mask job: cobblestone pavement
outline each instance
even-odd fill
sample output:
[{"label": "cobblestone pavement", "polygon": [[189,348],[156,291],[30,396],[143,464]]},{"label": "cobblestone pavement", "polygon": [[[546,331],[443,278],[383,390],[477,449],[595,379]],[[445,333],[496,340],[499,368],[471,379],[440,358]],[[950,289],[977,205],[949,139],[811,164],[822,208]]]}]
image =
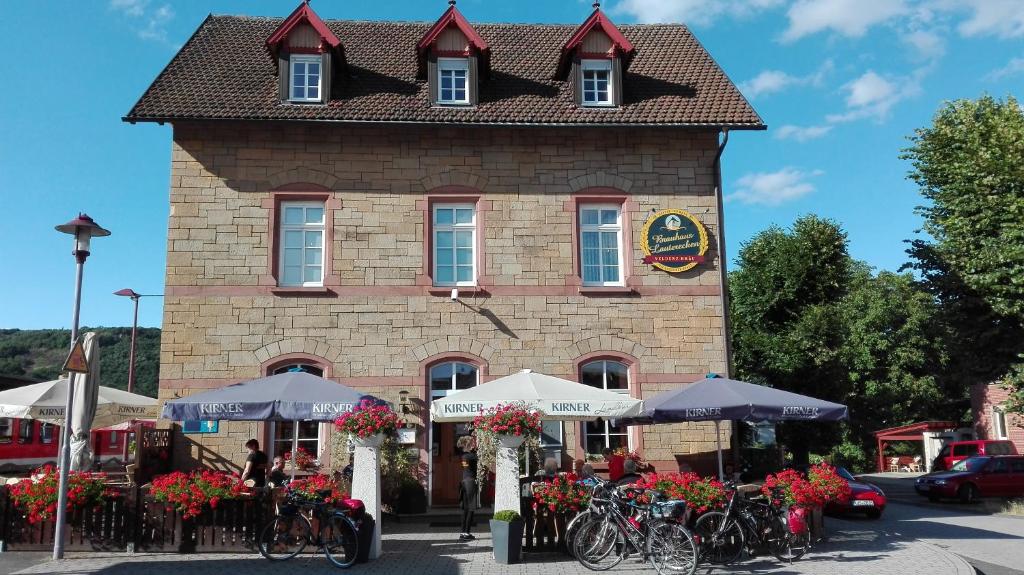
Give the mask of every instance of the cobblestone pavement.
[{"label": "cobblestone pavement", "polygon": [[[778,563],[773,557],[757,557],[727,568],[701,568],[700,574],[717,573],[792,575],[870,574],[875,575],[970,575],[974,572],[961,558],[924,543],[900,541],[881,534],[868,523],[829,520],[829,541],[818,545],[803,559],[791,565]],[[419,524],[385,525],[384,555],[380,560],[353,568],[351,573],[409,575],[417,574],[512,575],[573,575],[591,573],[565,555],[557,553],[527,553],[523,564],[507,566],[494,564],[491,555],[489,535],[485,532],[473,543],[456,542],[456,534]],[[213,554],[191,555],[161,554],[112,554],[80,553],[58,562],[47,562],[16,572],[20,574],[91,575],[161,575],[177,572],[183,575],[220,575],[243,573],[254,575],[291,573],[312,574],[339,573],[321,556],[309,554],[283,564],[270,562],[255,554]],[[651,574],[651,568],[634,560],[628,560],[608,572],[613,575]]]}]

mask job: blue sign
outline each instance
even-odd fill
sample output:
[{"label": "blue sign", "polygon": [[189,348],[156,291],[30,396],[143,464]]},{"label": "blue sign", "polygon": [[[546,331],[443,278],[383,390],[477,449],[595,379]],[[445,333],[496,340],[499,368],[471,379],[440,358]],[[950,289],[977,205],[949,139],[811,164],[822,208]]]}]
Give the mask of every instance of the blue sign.
[{"label": "blue sign", "polygon": [[191,421],[182,421],[183,433],[188,434],[217,433],[219,428],[219,421],[215,420],[195,420]]}]

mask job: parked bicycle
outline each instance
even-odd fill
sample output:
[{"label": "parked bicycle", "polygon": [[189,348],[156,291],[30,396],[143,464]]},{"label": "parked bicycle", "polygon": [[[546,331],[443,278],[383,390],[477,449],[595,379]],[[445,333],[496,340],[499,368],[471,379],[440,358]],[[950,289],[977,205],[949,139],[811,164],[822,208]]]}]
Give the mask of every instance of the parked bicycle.
[{"label": "parked bicycle", "polygon": [[[358,530],[347,509],[336,509],[333,504],[322,501],[309,501],[293,494],[288,494],[277,515],[261,529],[258,541],[259,552],[269,560],[282,561],[293,558],[311,544],[320,549],[331,563],[338,567],[347,568],[355,563],[359,549]],[[302,511],[309,510],[319,524],[319,531],[314,536],[311,522]]]},{"label": "parked bicycle", "polygon": [[745,550],[750,557],[756,555],[759,549],[766,547],[779,560],[791,563],[804,555],[810,549],[810,534],[806,526],[790,525],[789,507],[773,504],[770,499],[761,497],[749,498],[739,493],[734,484],[728,483],[731,490],[726,510],[705,513],[696,522],[694,532],[701,542],[701,557],[712,564],[727,564],[737,561]]},{"label": "parked bicycle", "polygon": [[[595,488],[591,510],[600,509],[601,513],[593,512],[577,527],[572,540],[573,554],[580,563],[589,569],[599,571],[610,569],[631,555],[639,555],[642,561],[649,561],[659,574],[694,575],[700,557],[692,534],[680,523],[667,518],[676,515],[676,509],[682,502],[664,501],[658,492],[625,487],[616,489],[609,483]],[[641,496],[650,503],[637,503]]]}]

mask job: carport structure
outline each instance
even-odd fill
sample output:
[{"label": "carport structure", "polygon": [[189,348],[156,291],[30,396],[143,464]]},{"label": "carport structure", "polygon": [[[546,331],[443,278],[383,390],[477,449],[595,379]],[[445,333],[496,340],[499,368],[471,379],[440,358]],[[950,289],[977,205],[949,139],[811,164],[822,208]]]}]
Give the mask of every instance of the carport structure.
[{"label": "carport structure", "polygon": [[924,441],[926,432],[944,432],[958,428],[957,424],[949,421],[927,421],[880,430],[874,432],[878,446],[877,468],[880,473],[886,471],[884,449],[891,443],[897,441]]}]

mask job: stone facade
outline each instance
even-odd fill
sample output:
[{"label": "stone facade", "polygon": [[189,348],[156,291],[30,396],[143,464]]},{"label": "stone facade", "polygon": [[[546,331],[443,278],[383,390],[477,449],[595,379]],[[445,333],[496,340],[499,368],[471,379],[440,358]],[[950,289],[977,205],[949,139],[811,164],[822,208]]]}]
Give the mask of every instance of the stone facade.
[{"label": "stone facade", "polygon": [[[420,448],[427,459],[424,426],[429,395],[425,373],[432,362],[456,357],[478,364],[483,382],[526,368],[576,380],[579,365],[589,358],[615,358],[630,366],[630,393],[640,398],[726,368],[719,262],[715,164],[718,131],[663,128],[573,128],[315,125],[272,123],[179,123],[174,128],[165,306],[161,356],[160,398],[165,399],[260,376],[288,359],[318,362],[330,377],[397,402],[399,391],[408,391],[418,410],[410,419],[420,427]],[[308,193],[328,197],[327,278],[321,290],[278,290],[274,278],[274,199]],[[425,259],[430,238],[426,214],[432,198],[477,197],[479,287],[452,301],[448,289],[432,289]],[[586,291],[580,288],[575,222],[577,203],[605,199],[621,202],[629,220],[623,255],[628,289]],[[640,229],[653,210],[685,208],[703,222],[711,239],[706,262],[685,273],[667,274],[641,262]],[[662,469],[675,470],[684,458],[696,469],[709,471],[715,443],[712,425],[649,426],[633,432],[633,444]],[[235,467],[244,459],[243,440],[264,434],[262,424],[222,422],[220,435],[178,436],[179,462]],[[565,425],[568,455],[582,456],[577,425]],[[723,426],[723,444],[728,447],[728,425]]]}]

